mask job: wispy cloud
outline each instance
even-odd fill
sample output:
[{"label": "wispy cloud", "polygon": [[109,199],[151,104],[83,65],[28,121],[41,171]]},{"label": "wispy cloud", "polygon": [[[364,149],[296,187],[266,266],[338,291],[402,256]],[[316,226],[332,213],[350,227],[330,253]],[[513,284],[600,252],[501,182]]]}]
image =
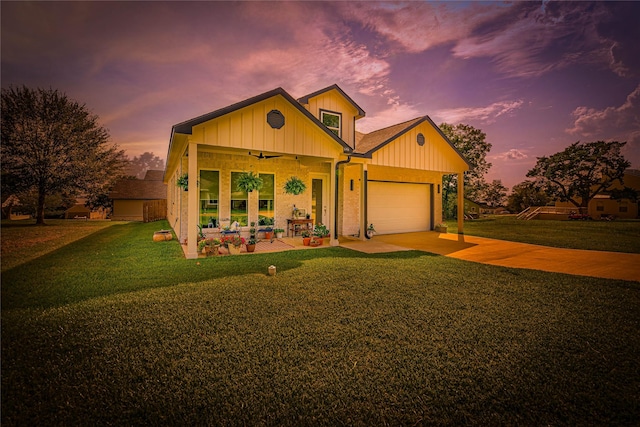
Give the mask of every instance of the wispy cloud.
[{"label": "wispy cloud", "polygon": [[601,110],[584,106],[577,107],[572,114],[575,119],[572,127],[567,129],[566,132],[572,135],[577,135],[587,137],[603,137],[604,134],[611,132],[617,135],[623,128],[630,132],[640,130],[640,84],[633,92],[628,95],[624,103],[617,107],[612,106]]},{"label": "wispy cloud", "polygon": [[442,110],[437,111],[434,115],[440,120],[449,123],[460,123],[468,121],[478,121],[484,124],[490,124],[495,122],[499,117],[512,114],[523,105],[523,100],[514,100],[512,101],[499,101],[483,107],[464,107]]}]

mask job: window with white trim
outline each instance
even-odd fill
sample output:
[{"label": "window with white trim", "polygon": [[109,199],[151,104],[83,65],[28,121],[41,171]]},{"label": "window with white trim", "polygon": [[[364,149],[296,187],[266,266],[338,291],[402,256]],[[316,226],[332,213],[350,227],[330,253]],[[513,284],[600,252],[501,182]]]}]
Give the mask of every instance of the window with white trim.
[{"label": "window with white trim", "polygon": [[334,133],[339,137],[341,137],[341,121],[342,117],[341,113],[338,113],[324,110],[320,110],[320,120],[328,129]]}]

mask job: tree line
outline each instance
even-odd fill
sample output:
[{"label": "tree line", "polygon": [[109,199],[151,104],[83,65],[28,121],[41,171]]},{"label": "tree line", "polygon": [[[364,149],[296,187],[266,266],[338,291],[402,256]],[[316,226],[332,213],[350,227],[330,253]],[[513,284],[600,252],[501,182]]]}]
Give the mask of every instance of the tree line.
[{"label": "tree line", "polygon": [[[78,103],[57,90],[33,89],[22,87],[2,89],[1,120],[2,155],[1,182],[3,208],[14,203],[35,207],[36,224],[44,224],[46,206],[71,206],[79,196],[86,198],[88,208],[109,207],[108,193],[116,181],[125,177],[142,179],[147,169],[164,169],[164,160],[148,151],[130,160],[117,145],[109,143],[110,136],[107,129],[99,125],[97,116],[91,113],[86,105]],[[530,206],[539,206],[555,200],[572,202],[576,207],[585,207],[595,195],[610,188],[615,183],[619,183],[622,189],[610,192],[612,197],[637,200],[638,193],[634,190],[623,185],[624,172],[631,165],[620,152],[626,142],[575,142],[562,151],[549,156],[538,157],[536,165],[526,174],[530,178],[513,187],[511,195],[507,196],[508,189],[497,179],[488,184],[484,178],[492,165],[486,158],[492,147],[483,131],[466,124],[441,123],[440,129],[468,162],[470,169],[463,174],[465,198],[494,207],[508,205],[512,211],[518,212]],[[442,184],[443,214],[445,218],[455,218],[457,199],[457,175],[444,175]]]},{"label": "tree line", "polygon": [[150,152],[129,159],[117,145],[111,144],[108,130],[99,124],[98,116],[91,113],[87,106],[69,98],[58,90],[22,87],[2,88],[1,101],[1,188],[4,213],[8,213],[14,205],[35,212],[36,224],[44,224],[46,207],[71,207],[78,197],[86,198],[88,207],[110,207],[108,193],[118,179],[129,176],[142,177],[148,168],[164,168],[164,161]]}]

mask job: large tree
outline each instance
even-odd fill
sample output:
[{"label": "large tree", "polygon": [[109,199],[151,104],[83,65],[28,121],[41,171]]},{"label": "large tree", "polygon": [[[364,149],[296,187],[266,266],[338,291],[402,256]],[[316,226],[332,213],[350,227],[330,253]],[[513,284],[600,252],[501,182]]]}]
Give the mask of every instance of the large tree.
[{"label": "large tree", "polygon": [[511,194],[508,197],[507,208],[512,212],[520,212],[532,206],[545,206],[549,200],[548,196],[530,180],[526,180],[513,186]]},{"label": "large tree", "polygon": [[86,106],[72,100],[57,90],[34,89],[23,87],[2,89],[1,99],[2,143],[2,190],[12,193],[35,191],[37,195],[36,224],[44,224],[45,199],[47,195],[58,194],[68,197],[99,191],[108,182],[121,175],[125,160],[124,153],[115,146],[109,144],[109,132],[98,124],[98,117],[90,112]]},{"label": "large tree", "polygon": [[496,207],[503,206],[507,199],[507,194],[508,188],[504,186],[500,180],[493,180],[492,183],[488,184],[484,190],[482,194],[482,199],[488,206],[492,207]]},{"label": "large tree", "polygon": [[623,185],[623,178],[625,170],[630,167],[630,162],[625,159],[621,153],[621,149],[627,142],[611,142],[597,141],[588,143],[578,142],[572,144],[564,150],[547,157],[539,157],[535,166],[526,175],[535,179],[536,186],[553,199],[570,202],[577,207],[586,208],[595,195],[603,192],[617,182]]},{"label": "large tree", "polygon": [[134,158],[129,160],[125,170],[126,175],[135,177],[142,180],[148,170],[164,170],[165,166],[164,160],[152,152],[145,152],[138,156],[134,156]]},{"label": "large tree", "polygon": [[[492,165],[486,161],[486,156],[493,144],[486,142],[486,134],[479,129],[469,125],[463,124],[452,125],[445,123],[441,123],[440,128],[456,148],[464,157],[470,165],[469,170],[464,173],[464,189],[465,197],[473,200],[477,198],[487,186],[484,177]],[[455,212],[455,207],[457,192],[457,174],[443,176],[443,208],[445,217],[452,217]]]}]

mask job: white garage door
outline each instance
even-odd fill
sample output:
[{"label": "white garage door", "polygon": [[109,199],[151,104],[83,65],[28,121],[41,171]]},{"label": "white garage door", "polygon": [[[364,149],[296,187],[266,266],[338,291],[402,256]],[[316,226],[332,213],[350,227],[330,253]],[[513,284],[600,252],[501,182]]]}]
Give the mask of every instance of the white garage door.
[{"label": "white garage door", "polygon": [[368,222],[374,226],[378,234],[387,234],[420,231],[426,231],[430,229],[430,214],[431,210],[430,203],[430,186],[426,184],[394,183],[383,182],[368,182]]}]

